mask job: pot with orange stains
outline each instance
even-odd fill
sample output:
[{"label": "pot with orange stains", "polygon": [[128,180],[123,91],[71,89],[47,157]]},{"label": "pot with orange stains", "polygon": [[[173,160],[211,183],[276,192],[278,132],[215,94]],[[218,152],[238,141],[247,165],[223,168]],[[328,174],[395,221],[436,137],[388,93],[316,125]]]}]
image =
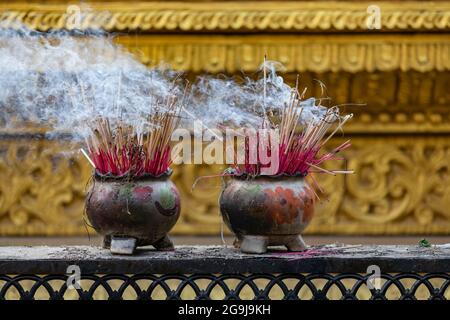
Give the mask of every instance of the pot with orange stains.
[{"label": "pot with orange stains", "polygon": [[110,249],[113,254],[133,254],[137,246],[153,245],[158,250],[175,250],[173,245],[167,234],[178,220],[180,212],[180,197],[177,188],[169,178],[171,171],[157,177],[148,175],[134,178],[126,177],[115,177],[95,175],[86,199],[86,214],[91,225],[96,231],[104,237],[104,247]]},{"label": "pot with orange stains", "polygon": [[306,247],[301,235],[312,219],[314,212],[314,204],[315,200],[313,192],[303,177],[295,176],[259,176],[255,177],[241,176],[233,176],[226,179],[219,201],[221,213],[225,223],[236,236],[235,246],[240,248],[243,253],[263,253],[267,251],[267,247],[273,245],[285,245],[289,251],[304,251]]}]

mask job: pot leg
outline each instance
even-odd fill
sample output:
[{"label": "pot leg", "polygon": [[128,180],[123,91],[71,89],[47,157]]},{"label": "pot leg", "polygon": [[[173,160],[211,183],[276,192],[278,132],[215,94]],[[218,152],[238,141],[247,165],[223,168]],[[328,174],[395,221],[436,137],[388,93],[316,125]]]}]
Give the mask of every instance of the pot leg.
[{"label": "pot leg", "polygon": [[103,237],[103,241],[102,248],[106,249],[110,249],[111,245],[111,237],[110,235],[106,235]]},{"label": "pot leg", "polygon": [[175,249],[173,244],[168,235],[165,235],[165,236],[153,244],[153,245],[157,250],[162,251],[174,251]]},{"label": "pot leg", "polygon": [[111,239],[111,244],[110,249],[111,253],[116,254],[132,255],[134,252],[136,247],[137,241],[135,238],[123,237],[118,237],[112,236]]},{"label": "pot leg", "polygon": [[242,241],[240,237],[236,236],[236,238],[234,240],[233,244],[234,248],[239,249],[241,245],[241,241]]},{"label": "pot leg", "polygon": [[245,253],[253,253],[257,254],[264,253],[267,251],[268,239],[268,237],[264,236],[243,235],[242,238],[240,245],[240,250]]},{"label": "pot leg", "polygon": [[285,242],[285,246],[287,247],[288,251],[305,251],[307,248],[307,246],[304,241],[301,235],[295,235],[297,236],[288,237]]}]

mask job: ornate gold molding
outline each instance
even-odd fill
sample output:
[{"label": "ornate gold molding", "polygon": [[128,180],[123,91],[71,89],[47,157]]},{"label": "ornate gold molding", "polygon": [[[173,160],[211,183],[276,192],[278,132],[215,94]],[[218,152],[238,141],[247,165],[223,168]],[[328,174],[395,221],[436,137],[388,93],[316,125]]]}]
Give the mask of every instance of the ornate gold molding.
[{"label": "ornate gold molding", "polygon": [[[196,32],[245,32],[278,31],[290,32],[305,31],[368,31],[366,23],[368,15],[367,8],[375,3],[368,1],[359,2],[351,1],[226,1],[194,2],[168,1],[144,2],[137,1],[133,2],[92,3],[84,7],[80,28],[101,28],[108,31],[134,31],[157,32],[177,31]],[[446,1],[427,3],[420,1],[377,1],[376,5],[381,9],[381,26],[383,31],[441,31],[450,29],[450,3]],[[67,9],[68,4],[56,3],[34,4],[14,2],[0,5],[0,19],[10,23],[19,22],[33,29],[44,31],[53,28],[59,29],[64,28],[73,29],[73,23]]]},{"label": "ornate gold molding", "polygon": [[141,35],[138,42],[134,36],[117,36],[117,42],[122,44],[132,52],[144,63],[148,65],[153,65],[163,61],[169,63],[173,68],[195,72],[224,72],[228,73],[245,72],[254,72],[258,68],[265,53],[272,59],[282,62],[285,66],[285,72],[303,72],[308,71],[320,73],[328,71],[336,72],[341,71],[355,73],[363,70],[368,72],[398,70],[404,71],[413,70],[424,72],[435,70],[440,71],[450,70],[450,38],[447,34],[437,35],[373,35],[369,37],[360,35],[335,35],[331,37],[323,35],[306,35],[301,37],[289,35],[268,36],[270,35],[228,36],[212,35],[208,36],[192,35],[179,36],[161,35]]}]

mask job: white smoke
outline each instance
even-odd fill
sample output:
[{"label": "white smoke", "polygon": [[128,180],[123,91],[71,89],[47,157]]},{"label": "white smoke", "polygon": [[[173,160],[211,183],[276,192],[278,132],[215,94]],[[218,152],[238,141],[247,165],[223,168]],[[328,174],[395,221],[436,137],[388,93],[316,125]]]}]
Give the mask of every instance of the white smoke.
[{"label": "white smoke", "polygon": [[[70,32],[59,31],[42,33],[21,28],[12,30],[0,28],[0,127],[11,128],[30,123],[49,128],[50,133],[66,132],[78,139],[83,139],[88,133],[88,123],[98,117],[107,117],[113,127],[119,122],[135,126],[139,130],[155,110],[155,105],[169,95],[175,95],[181,98],[184,89],[179,80],[179,74],[167,68],[150,69],[138,61],[128,52],[113,42],[112,37],[104,32]],[[192,95],[186,112],[182,112],[183,126],[191,128],[194,118],[202,120],[207,127],[216,127],[226,125],[237,127],[247,126],[260,127],[264,118],[264,109],[278,113],[291,98],[292,89],[276,71],[282,68],[280,63],[267,60],[264,65],[268,73],[265,80],[260,69],[258,80],[254,80],[248,77],[239,80],[223,77],[202,76],[198,78],[192,89]],[[301,122],[317,121],[323,117],[327,109],[319,105],[318,100],[311,98],[301,102]]]},{"label": "white smoke", "polygon": [[149,69],[138,61],[121,47],[115,44],[110,36],[102,32],[74,34],[62,31],[43,33],[22,29],[18,30],[0,29],[0,126],[5,128],[19,126],[25,123],[31,123],[50,128],[51,132],[68,132],[76,138],[82,138],[88,132],[87,123],[97,117],[108,117],[113,125],[120,119],[127,124],[141,126],[154,110],[154,106],[169,95],[180,95],[182,90],[175,81],[177,73],[163,68]]},{"label": "white smoke", "polygon": [[[273,61],[266,61],[260,69],[260,76],[255,80],[249,77],[238,80],[224,77],[220,78],[209,76],[200,77],[196,84],[193,87],[194,102],[191,105],[193,113],[199,118],[208,126],[213,127],[225,125],[237,127],[249,126],[254,127],[260,127],[264,118],[264,112],[271,111],[276,114],[279,114],[285,105],[288,104],[291,98],[293,88],[284,82],[283,77],[277,75],[277,70],[283,68],[280,63]],[[319,101],[314,98],[310,98],[300,102],[299,109],[301,112],[300,122],[305,123],[313,121],[318,121],[323,118],[328,108],[319,105]],[[266,72],[266,79],[261,71],[265,64]],[[266,93],[264,96],[264,89]]]}]

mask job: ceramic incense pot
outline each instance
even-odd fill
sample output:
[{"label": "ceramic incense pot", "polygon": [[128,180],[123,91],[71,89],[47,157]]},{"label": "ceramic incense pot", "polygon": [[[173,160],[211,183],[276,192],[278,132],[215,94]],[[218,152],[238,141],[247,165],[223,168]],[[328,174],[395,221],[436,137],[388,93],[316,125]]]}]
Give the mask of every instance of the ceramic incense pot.
[{"label": "ceramic incense pot", "polygon": [[265,253],[270,245],[285,245],[289,251],[304,251],[306,247],[301,235],[312,219],[314,212],[314,195],[310,188],[302,177],[294,176],[262,176],[254,177],[234,176],[226,180],[219,200],[220,208],[224,222],[236,237],[235,246],[245,253]]},{"label": "ceramic incense pot", "polygon": [[104,247],[110,249],[113,254],[133,254],[137,246],[153,245],[158,250],[175,250],[173,245],[167,234],[178,220],[180,212],[180,197],[177,188],[169,178],[170,171],[158,177],[146,176],[130,179],[130,177],[111,177],[95,175],[86,199],[86,214],[93,228],[100,234],[104,236]]}]

